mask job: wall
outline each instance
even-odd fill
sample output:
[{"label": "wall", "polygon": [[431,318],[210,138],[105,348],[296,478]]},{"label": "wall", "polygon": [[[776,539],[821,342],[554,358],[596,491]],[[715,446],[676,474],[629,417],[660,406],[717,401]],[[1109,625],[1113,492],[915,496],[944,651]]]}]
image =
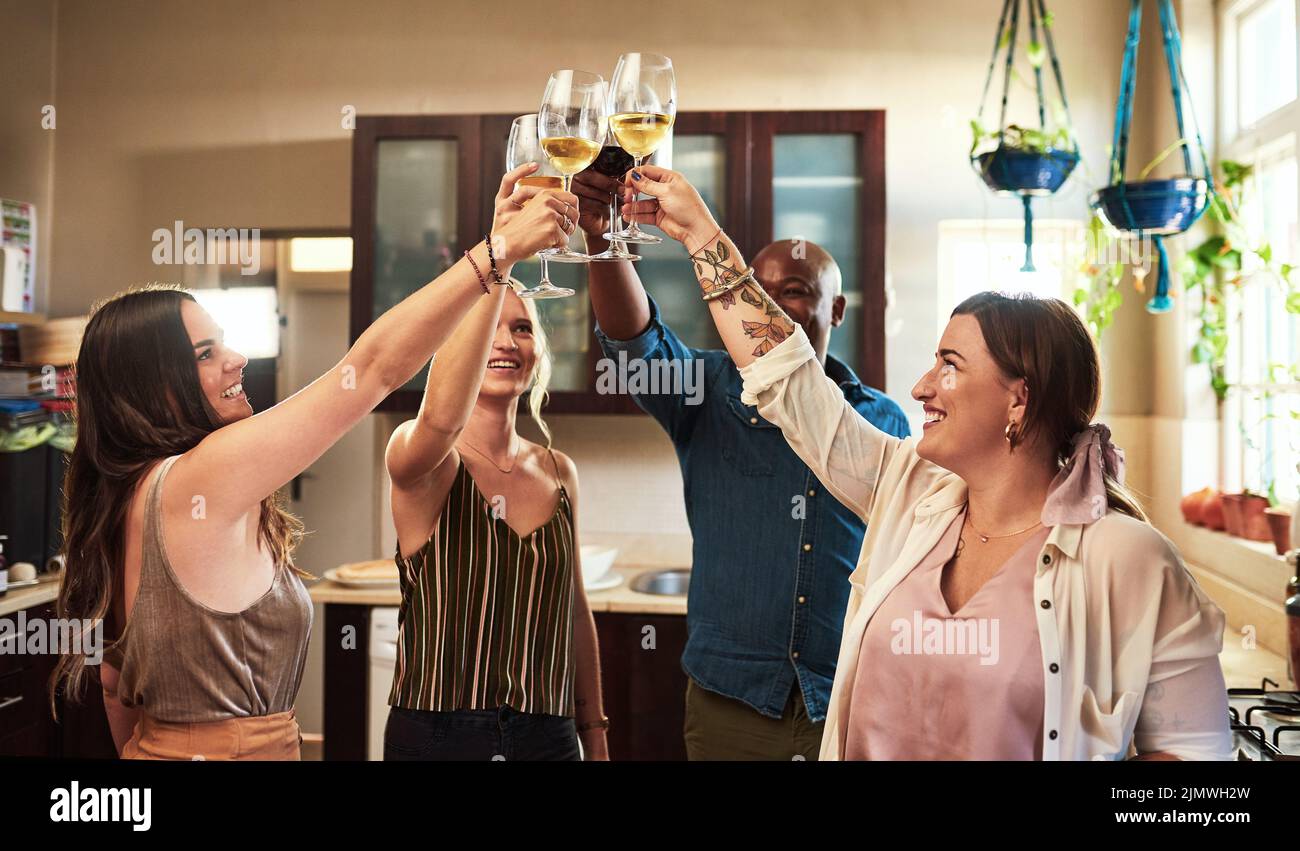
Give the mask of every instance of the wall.
[{"label": "wall", "polygon": [[54,115],[56,130],[42,127],[43,107],[54,103],[56,56],[57,4],[52,2],[24,2],[20,0],[0,0],[0,23],[3,27],[0,44],[0,83],[4,88],[4,96],[0,98],[0,197],[34,203],[37,211],[37,258],[35,303],[38,311],[46,307],[51,261],[52,179],[58,115]]}]

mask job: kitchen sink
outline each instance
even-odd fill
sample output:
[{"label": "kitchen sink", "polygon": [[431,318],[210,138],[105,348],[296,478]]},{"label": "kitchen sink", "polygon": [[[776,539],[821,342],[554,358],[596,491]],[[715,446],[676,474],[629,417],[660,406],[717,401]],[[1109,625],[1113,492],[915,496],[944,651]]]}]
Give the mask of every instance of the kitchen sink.
[{"label": "kitchen sink", "polygon": [[665,596],[686,596],[690,578],[691,572],[685,569],[668,569],[639,574],[631,583],[631,589],[641,593]]}]

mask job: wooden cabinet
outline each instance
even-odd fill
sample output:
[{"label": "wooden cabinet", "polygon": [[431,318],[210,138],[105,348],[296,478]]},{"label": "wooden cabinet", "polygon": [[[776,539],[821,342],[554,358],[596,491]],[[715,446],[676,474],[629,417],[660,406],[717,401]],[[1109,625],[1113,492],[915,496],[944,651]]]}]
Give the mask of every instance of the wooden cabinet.
[{"label": "wooden cabinet", "polygon": [[[116,753],[103,706],[97,679],[91,674],[82,703],[74,704],[58,696],[59,721],[54,721],[46,691],[58,657],[50,653],[5,653],[0,654],[0,757],[14,756],[56,758],[116,758]],[[25,610],[27,622],[37,619],[52,620],[55,616],[54,604],[46,603]],[[17,614],[6,616],[15,620]]]},{"label": "wooden cabinet", "polygon": [[680,664],[686,641],[686,616],[595,612],[594,616],[601,655],[602,687],[605,713],[611,720],[608,741],[611,760],[686,760],[683,732],[687,678]]},{"label": "wooden cabinet", "polygon": [[[0,756],[45,757],[57,753],[57,741],[45,691],[49,676],[53,671],[54,657],[47,654],[16,653],[18,636],[8,639],[9,646],[0,655]],[[43,618],[52,616],[52,606],[47,604],[27,610],[26,618]],[[16,620],[16,614],[7,616],[13,624]]]},{"label": "wooden cabinet", "polygon": [[[853,367],[866,383],[884,390],[885,210],[883,110],[820,112],[684,112],[677,116],[671,143],[671,167],[687,175],[747,258],[775,239],[801,238],[827,247],[841,265],[847,306],[845,324],[832,335],[831,352]],[[353,142],[351,333],[353,341],[380,314],[450,266],[491,227],[492,202],[504,168],[506,143],[513,114],[454,116],[359,116]],[[627,413],[638,410],[628,397],[595,392],[596,364],[601,356],[586,295],[586,266],[551,263],[551,278],[578,291],[576,297],[539,301],[555,360],[548,412]],[[667,239],[663,245],[641,247],[640,277],[659,304],[665,320],[688,345],[711,348],[721,346],[711,320],[701,306],[688,259],[680,245]],[[380,409],[410,412],[417,410],[424,374],[385,400]],[[515,275],[528,283],[537,281],[536,260],[517,265]]]}]

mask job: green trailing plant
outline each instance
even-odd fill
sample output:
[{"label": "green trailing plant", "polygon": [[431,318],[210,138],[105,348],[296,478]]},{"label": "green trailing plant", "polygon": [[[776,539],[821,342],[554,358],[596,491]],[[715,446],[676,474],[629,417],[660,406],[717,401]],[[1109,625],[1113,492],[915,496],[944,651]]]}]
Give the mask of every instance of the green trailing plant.
[{"label": "green trailing plant", "polygon": [[[1200,290],[1198,334],[1190,352],[1191,362],[1208,366],[1211,388],[1221,402],[1226,396],[1229,386],[1226,376],[1226,356],[1229,340],[1227,304],[1230,291],[1243,287],[1254,276],[1263,275],[1284,286],[1286,311],[1300,315],[1300,292],[1292,281],[1293,264],[1278,261],[1268,243],[1255,241],[1241,220],[1240,200],[1254,167],[1225,159],[1219,163],[1220,174],[1206,212],[1214,232],[1185,253],[1177,268],[1184,292]],[[1082,273],[1085,282],[1074,293],[1075,304],[1083,307],[1089,325],[1097,337],[1110,325],[1123,299],[1121,284],[1125,265],[1121,258],[1121,238],[1110,230],[1095,212],[1088,228],[1088,243]],[[1165,150],[1141,172],[1144,176],[1182,143],[1182,139]],[[1147,267],[1134,268],[1135,286],[1141,291]]]},{"label": "green trailing plant", "polygon": [[1000,132],[996,130],[986,130],[977,120],[971,119],[971,126],[973,138],[971,152],[989,144],[1046,155],[1054,151],[1074,151],[1076,146],[1071,129],[1063,125],[1048,131],[1031,128],[1025,128],[1015,124],[1010,124]]}]

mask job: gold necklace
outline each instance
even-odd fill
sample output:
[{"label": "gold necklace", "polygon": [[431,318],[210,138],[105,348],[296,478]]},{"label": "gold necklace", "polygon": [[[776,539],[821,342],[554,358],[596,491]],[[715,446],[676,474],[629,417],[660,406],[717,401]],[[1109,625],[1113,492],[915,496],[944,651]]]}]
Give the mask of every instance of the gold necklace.
[{"label": "gold necklace", "polygon": [[997,539],[1013,537],[1023,534],[1041,525],[1041,519],[1030,526],[1016,532],[1000,535],[987,535],[979,531],[974,525],[971,519],[970,513],[968,507],[966,519],[966,522],[979,538],[981,543],[986,543],[991,539]]},{"label": "gold necklace", "polygon": [[507,474],[511,473],[517,462],[520,449],[519,438],[515,434],[513,443],[514,447],[513,458],[508,469],[502,469],[493,458],[467,441],[462,439],[462,443],[490,462],[500,472]]}]

